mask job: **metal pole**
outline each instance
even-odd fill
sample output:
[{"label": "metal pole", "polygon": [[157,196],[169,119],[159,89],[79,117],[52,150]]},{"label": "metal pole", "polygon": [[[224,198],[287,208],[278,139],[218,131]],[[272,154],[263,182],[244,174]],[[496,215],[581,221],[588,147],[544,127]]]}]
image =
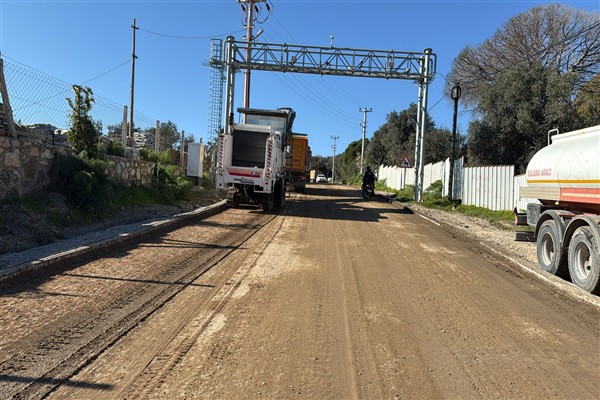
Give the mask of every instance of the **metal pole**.
[{"label": "metal pole", "polygon": [[225,105],[224,128],[224,134],[226,135],[231,134],[233,126],[234,110],[235,79],[235,69],[233,65],[233,61],[235,50],[234,36],[228,36],[226,40],[225,49],[226,54],[225,57],[226,79],[225,86]]},{"label": "metal pole", "polygon": [[135,61],[137,57],[135,53],[135,46],[136,46],[135,42],[136,36],[135,34],[137,29],[139,29],[136,25],[136,19],[133,19],[132,32],[133,30],[132,45],[132,60],[131,83],[130,106],[130,116],[129,133],[128,135],[131,139],[133,136],[133,130],[134,122],[133,118],[134,112],[134,99],[135,65]]},{"label": "metal pole", "polygon": [[[423,83],[421,79],[418,86],[418,95],[416,123],[415,150],[415,156],[414,158],[415,162],[414,166],[415,170],[414,174],[415,178],[414,182],[413,195],[415,201],[419,201],[420,185],[419,174],[421,162],[420,157],[421,136],[421,130],[420,128],[422,119],[423,87]],[[420,73],[422,74],[422,65]]]},{"label": "metal pole", "polygon": [[[251,59],[251,49],[250,49],[252,38],[253,20],[254,0],[248,0],[247,19],[247,23],[246,40],[247,44],[246,57],[246,62],[249,63]],[[250,103],[250,75],[251,71],[249,67],[244,73],[244,96],[243,103],[245,108],[248,108]],[[245,113],[244,116],[245,119]]]},{"label": "metal pole", "polygon": [[424,184],[424,146],[425,136],[427,132],[427,118],[428,96],[429,72],[429,61],[432,50],[428,48],[424,50],[425,55],[424,60],[423,90],[423,97],[421,125],[420,159],[420,169],[419,173],[420,189],[419,198],[417,201],[421,202],[423,200]]},{"label": "metal pole", "polygon": [[363,121],[362,126],[363,129],[362,134],[361,157],[360,162],[360,174],[362,175],[363,173],[364,157],[365,139],[367,123],[367,114],[368,112],[372,112],[372,108],[359,108],[359,111],[364,113]]}]

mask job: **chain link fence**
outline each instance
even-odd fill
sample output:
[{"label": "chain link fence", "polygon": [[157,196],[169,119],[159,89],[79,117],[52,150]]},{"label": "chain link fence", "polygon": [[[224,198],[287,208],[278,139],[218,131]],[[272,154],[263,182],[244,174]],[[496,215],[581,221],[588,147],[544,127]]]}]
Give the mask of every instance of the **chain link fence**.
[{"label": "chain link fence", "polygon": [[[69,98],[73,101],[73,85],[53,77],[13,60],[3,56],[5,81],[15,123],[22,126],[38,128],[65,130],[69,130],[71,110],[66,99]],[[109,126],[121,126],[124,118],[124,106],[94,94],[94,102],[90,115],[103,134],[107,135]],[[156,119],[150,117],[139,112],[134,112],[134,119],[135,129],[142,131],[156,126]]]}]

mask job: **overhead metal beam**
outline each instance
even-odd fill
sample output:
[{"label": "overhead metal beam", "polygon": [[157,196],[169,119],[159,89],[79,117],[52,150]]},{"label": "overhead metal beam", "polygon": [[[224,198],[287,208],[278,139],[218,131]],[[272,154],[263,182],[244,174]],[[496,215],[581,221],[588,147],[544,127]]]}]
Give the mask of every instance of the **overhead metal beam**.
[{"label": "overhead metal beam", "polygon": [[[424,78],[421,64],[425,54],[421,52],[410,52],[390,50],[375,50],[279,44],[236,41],[231,35],[227,39],[227,45],[233,49],[233,58],[225,61],[232,64],[235,69],[248,69],[270,71],[303,73],[325,75],[365,77],[395,79],[420,80]],[[436,71],[436,56],[430,53],[427,70],[429,74],[428,78],[432,79]],[[250,58],[246,59],[249,50]]]}]

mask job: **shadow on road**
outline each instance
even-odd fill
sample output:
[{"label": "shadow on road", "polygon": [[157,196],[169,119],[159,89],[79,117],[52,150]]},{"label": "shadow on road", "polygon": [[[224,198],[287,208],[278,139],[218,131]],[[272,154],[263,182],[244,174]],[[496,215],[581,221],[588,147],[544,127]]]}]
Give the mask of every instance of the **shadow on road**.
[{"label": "shadow on road", "polygon": [[360,190],[347,186],[321,184],[323,185],[307,185],[305,194],[301,196],[295,196],[285,210],[285,215],[299,217],[325,219],[377,222],[383,219],[387,219],[386,214],[414,214],[411,210],[405,207],[399,208],[389,204],[389,200],[382,196],[376,196],[370,200],[363,199]]}]

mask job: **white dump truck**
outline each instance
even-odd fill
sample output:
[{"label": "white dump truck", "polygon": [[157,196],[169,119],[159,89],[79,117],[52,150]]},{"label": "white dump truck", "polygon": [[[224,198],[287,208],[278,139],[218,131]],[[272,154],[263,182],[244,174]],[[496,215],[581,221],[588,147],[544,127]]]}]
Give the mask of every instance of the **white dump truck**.
[{"label": "white dump truck", "polygon": [[285,164],[287,150],[288,150],[295,113],[291,108],[280,108],[276,110],[266,110],[246,108],[241,108],[237,111],[245,116],[245,123],[233,124],[230,130],[231,134],[223,135],[219,138],[219,143],[216,173],[216,180],[217,188],[227,190],[227,205],[234,206],[244,204],[261,206],[266,211],[283,205],[285,201],[286,176],[287,172]]},{"label": "white dump truck", "polygon": [[[520,188],[520,197],[538,199],[540,204],[529,203],[526,214],[517,214],[517,224],[536,227],[531,239],[536,241],[538,262],[541,268],[553,274],[566,278],[570,277],[572,282],[585,290],[600,295],[600,125],[588,128],[561,134],[555,130],[548,133],[549,145],[537,152],[528,165],[526,173],[527,187]],[[517,240],[524,240],[527,236],[517,232]]]}]

